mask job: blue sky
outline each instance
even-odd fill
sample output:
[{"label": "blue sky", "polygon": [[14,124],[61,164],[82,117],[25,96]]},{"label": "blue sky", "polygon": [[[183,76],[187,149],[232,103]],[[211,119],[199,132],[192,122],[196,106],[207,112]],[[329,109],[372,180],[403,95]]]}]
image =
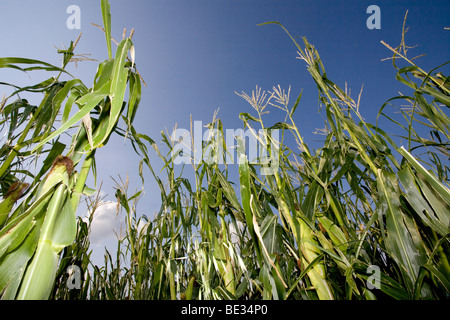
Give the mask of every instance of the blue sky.
[{"label": "blue sky", "polygon": [[[450,1],[382,1],[348,0],[342,1],[276,0],[110,0],[113,30],[113,37],[120,40],[123,28],[135,29],[133,40],[136,50],[136,61],[138,69],[148,86],[143,88],[141,104],[135,121],[136,129],[160,143],[160,130],[171,130],[175,126],[188,129],[190,117],[208,124],[217,108],[225,128],[241,128],[242,124],[238,117],[239,113],[253,111],[249,105],[235,93],[243,91],[250,94],[256,85],[267,91],[278,85],[285,89],[291,86],[291,102],[303,89],[303,98],[294,118],[307,143],[314,144],[323,137],[312,134],[316,129],[324,127],[323,116],[318,113],[316,87],[303,62],[297,59],[296,48],[281,28],[275,25],[256,26],[257,24],[275,20],[281,22],[293,36],[305,36],[318,50],[330,79],[342,87],[346,81],[355,98],[364,84],[360,112],[367,121],[373,122],[380,107],[386,100],[406,89],[394,79],[395,71],[390,61],[380,61],[392,54],[380,43],[381,39],[395,48],[400,42],[404,14],[409,10],[407,22],[407,44],[418,46],[410,51],[411,56],[427,53],[417,62],[426,70],[450,60],[450,30],[443,29],[450,26]],[[83,80],[87,87],[91,87],[97,64],[108,57],[103,33],[90,23],[102,24],[100,1],[1,0],[0,25],[2,32],[0,56],[15,56],[39,59],[59,66],[61,62],[55,47],[62,48],[83,33],[75,53],[88,54],[98,62],[85,61],[69,67],[70,72]],[[112,201],[114,192],[111,177],[130,175],[130,187],[139,189],[140,183],[137,174],[138,157],[134,156],[130,145],[124,146],[122,138],[116,138],[97,152],[99,180],[103,180],[103,189]],[[1,80],[19,85],[35,83],[45,78],[39,73],[24,74],[17,71],[0,70]],[[159,205],[159,192],[147,171],[145,199],[140,204],[141,211],[151,217],[152,213],[145,210]],[[75,4],[81,8],[81,30],[71,30],[66,27],[67,7]],[[381,10],[381,30],[369,30],[365,24],[370,15],[365,12],[369,5],[378,5]],[[284,115],[275,110],[265,118],[268,125],[284,120]],[[7,92],[7,88],[1,87],[0,94]]]}]

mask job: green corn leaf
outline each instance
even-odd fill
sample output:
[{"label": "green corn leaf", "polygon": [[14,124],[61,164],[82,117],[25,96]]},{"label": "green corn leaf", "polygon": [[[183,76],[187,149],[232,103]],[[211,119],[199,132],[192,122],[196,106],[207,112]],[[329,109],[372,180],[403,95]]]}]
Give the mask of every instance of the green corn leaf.
[{"label": "green corn leaf", "polygon": [[20,300],[37,299],[48,299],[52,289],[55,278],[58,265],[59,255],[62,249],[73,242],[76,236],[77,229],[76,222],[76,218],[68,190],[70,174],[72,174],[71,159],[64,157],[59,157],[55,162],[49,174],[43,183],[42,191],[49,189],[47,186],[53,186],[57,183],[60,183],[53,194],[44,215],[44,220],[40,229],[38,244],[34,255],[24,274],[17,298]]},{"label": "green corn leaf", "polygon": [[43,162],[41,169],[38,174],[35,178],[35,181],[38,181],[42,175],[44,175],[51,167],[57,156],[62,154],[64,152],[66,145],[57,141],[55,141],[52,146],[47,156]]},{"label": "green corn leaf", "polygon": [[67,130],[72,126],[83,119],[87,115],[91,112],[94,108],[105,96],[109,94],[110,88],[110,83],[108,82],[97,91],[92,92],[78,99],[77,103],[84,105],[75,115],[66,122],[58,129],[51,134],[46,138],[41,141],[38,145],[33,148],[32,153],[41,147],[50,140],[55,138]]},{"label": "green corn leaf", "polygon": [[300,102],[302,95],[303,91],[301,91],[291,110],[290,112],[290,116],[292,117],[298,106]]},{"label": "green corn leaf", "polygon": [[137,108],[141,98],[141,82],[139,77],[136,73],[132,73],[130,70],[129,83],[129,93],[130,91],[129,97],[127,115],[128,125],[130,125],[133,121],[136,114]]},{"label": "green corn leaf", "polygon": [[427,94],[433,97],[438,101],[442,103],[448,107],[450,107],[450,97],[434,89],[427,86],[426,86],[418,89],[419,92],[422,92]]},{"label": "green corn leaf", "polygon": [[417,89],[417,87],[416,83],[413,82],[406,78],[402,77],[402,74],[405,74],[409,72],[413,72],[419,69],[418,68],[417,66],[408,66],[402,68],[397,72],[396,77],[397,80],[407,86],[413,89]]},{"label": "green corn leaf", "polygon": [[186,300],[190,300],[192,299],[194,284],[196,280],[197,279],[193,276],[192,276],[189,281],[186,291]]},{"label": "green corn leaf", "polygon": [[380,290],[396,300],[409,300],[410,296],[403,286],[394,279],[386,275],[382,271],[379,275],[376,273],[368,276],[367,271],[368,266],[360,263],[354,263],[354,269],[358,276],[359,277],[365,280],[368,280],[370,276],[374,280],[378,281],[380,284]]},{"label": "green corn leaf", "polygon": [[448,209],[441,210],[441,208],[445,207],[445,203],[438,203],[444,201],[436,199],[435,195],[429,190],[426,191],[430,198],[434,198],[434,201],[430,202],[423,197],[424,189],[417,184],[418,177],[415,178],[410,168],[407,167],[398,172],[398,176],[401,183],[405,190],[406,194],[405,196],[408,202],[426,225],[428,225],[441,235],[444,236],[449,232],[449,224]]},{"label": "green corn leaf", "polygon": [[317,180],[313,181],[310,186],[307,194],[302,204],[302,209],[303,211],[306,215],[307,219],[311,221],[314,220],[314,214],[319,202],[321,201],[324,194],[324,190],[322,186],[321,186],[318,181],[319,179],[320,183],[323,183],[318,177],[310,172],[312,176],[317,178],[318,180]]},{"label": "green corn leaf", "polygon": [[224,300],[236,301],[237,300],[235,296],[230,292],[224,288],[223,288],[220,286],[214,289],[222,298]]},{"label": "green corn leaf", "polygon": [[55,251],[59,253],[63,248],[71,244],[74,240],[76,236],[77,229],[76,216],[75,212],[70,204],[69,198],[67,198],[62,208],[58,214],[52,229],[51,239],[52,247]]},{"label": "green corn leaf", "polygon": [[[272,276],[272,275],[266,264],[264,264],[261,268],[259,275],[259,281],[262,283],[263,287],[263,300],[271,300],[272,298],[273,297],[274,300],[278,300],[277,292],[275,286]],[[274,298],[272,293],[276,293]]]},{"label": "green corn leaf", "polygon": [[108,0],[101,0],[101,7],[103,22],[107,46],[109,59],[113,58],[112,57],[111,38],[111,20],[110,5]]},{"label": "green corn leaf", "polygon": [[449,206],[450,204],[450,190],[439,181],[433,174],[428,171],[403,147],[399,147],[398,151],[403,157],[407,159],[410,165],[419,173],[423,176],[430,185],[442,198]]},{"label": "green corn leaf", "polygon": [[35,138],[41,135],[45,138],[50,132],[53,126],[49,126],[49,123],[54,123],[60,108],[60,105],[53,105],[52,101],[55,96],[61,89],[61,84],[57,83],[52,86],[41,103],[39,107],[39,112],[34,113],[35,120],[34,131],[32,138]]},{"label": "green corn leaf", "polygon": [[6,290],[3,294],[2,299],[15,299],[18,288],[20,284],[28,262],[34,254],[39,236],[39,229],[42,223],[42,218],[40,220],[26,237],[21,245],[16,249],[7,254],[6,256],[1,259],[0,268],[0,293]]},{"label": "green corn leaf", "polygon": [[261,120],[253,116],[248,113],[241,113],[240,112],[239,117],[245,124],[248,120],[256,121],[255,122],[261,123]]},{"label": "green corn leaf", "polygon": [[[67,71],[63,69],[42,61],[32,59],[13,57],[5,57],[0,59],[0,68],[11,68],[20,70],[25,72],[28,71],[36,70],[53,71],[57,71],[65,73],[71,75]],[[15,64],[27,64],[32,66],[28,67],[22,68]]]},{"label": "green corn leaf", "polygon": [[110,81],[113,68],[115,61],[114,59],[110,59],[102,62],[98,65],[97,71],[95,76],[94,81],[93,91],[95,91],[102,87],[104,84]]},{"label": "green corn leaf", "polygon": [[409,218],[400,210],[401,205],[398,197],[399,193],[398,186],[396,186],[395,175],[379,170],[377,174],[377,183],[381,202],[379,206],[380,213],[379,214],[380,217],[386,216],[386,246],[390,253],[394,256],[400,265],[406,280],[407,287],[412,291],[412,286],[415,282],[420,266],[427,261],[420,243],[417,247],[415,239],[420,237],[415,229],[408,228],[408,222]]},{"label": "green corn leaf", "polygon": [[126,38],[119,45],[116,54],[113,67],[111,85],[109,95],[111,103],[110,113],[108,117],[108,125],[104,134],[98,135],[94,138],[94,146],[97,147],[102,145],[109,136],[113,129],[117,124],[122,110],[128,77],[127,78],[128,72],[124,67],[128,51],[132,45],[131,39]]},{"label": "green corn leaf", "polygon": [[[440,195],[436,193],[433,189],[423,177],[419,175],[417,181],[418,185],[423,193],[425,198],[429,202],[440,221],[445,225],[450,226],[450,206],[444,201]],[[450,229],[447,229],[449,233]]]},{"label": "green corn leaf", "polygon": [[36,200],[32,204],[32,205],[28,207],[26,211],[20,214],[20,215],[15,213],[9,220],[7,224],[0,230],[0,239],[9,234],[13,234],[14,232],[13,230],[24,220],[28,219],[30,216],[34,217],[39,214],[43,210],[50,200],[52,195],[56,188],[60,185],[58,183],[47,189],[38,196]]},{"label": "green corn leaf", "polygon": [[427,119],[431,122],[436,129],[437,129],[449,139],[450,139],[449,126],[449,118],[444,115],[440,114],[437,110],[433,105],[434,104],[429,104],[421,94],[416,92],[415,95],[415,99],[419,104],[422,110],[425,114]]},{"label": "green corn leaf", "polygon": [[267,249],[269,254],[273,254],[276,253],[280,254],[282,251],[282,239],[281,228],[278,222],[278,217],[275,215],[267,215],[264,219],[261,224],[261,235],[263,239],[264,244]]},{"label": "green corn leaf", "polygon": [[39,236],[39,242],[35,253],[30,263],[25,272],[17,299],[22,300],[37,300],[48,299],[53,286],[54,281],[58,264],[59,254],[63,247],[69,244],[75,239],[76,231],[76,222],[75,215],[71,209],[72,206],[67,196],[67,187],[62,183],[57,189],[53,196],[48,208]]},{"label": "green corn leaf", "polygon": [[427,269],[428,269],[430,273],[436,277],[440,283],[445,289],[448,295],[449,293],[450,295],[450,280],[447,273],[447,275],[442,274],[441,271],[434,265],[429,263],[422,266]]},{"label": "green corn leaf", "polygon": [[216,174],[223,191],[223,194],[235,209],[233,210],[232,211],[238,221],[239,219],[240,223],[245,221],[245,217],[242,213],[242,208],[237,198],[235,191],[231,185],[226,179],[220,171],[217,171]]},{"label": "green corn leaf", "polygon": [[248,162],[246,156],[242,153],[239,163],[239,170],[240,190],[243,208],[245,216],[245,220],[248,227],[254,244],[256,248],[256,251],[258,258],[260,264],[262,262],[261,253],[259,249],[258,242],[254,229],[253,222],[253,214],[251,208],[251,199],[252,195],[250,187],[250,178]]},{"label": "green corn leaf", "polygon": [[48,242],[44,242],[39,245],[33,258],[26,270],[17,296],[17,300],[47,300],[53,287],[54,278],[57,270],[58,256]]},{"label": "green corn leaf", "polygon": [[0,230],[7,220],[14,205],[17,201],[23,194],[30,184],[25,183],[13,183],[9,188],[4,198],[0,203]]},{"label": "green corn leaf", "polygon": [[347,250],[347,239],[344,233],[339,227],[339,226],[333,223],[330,219],[325,216],[323,216],[316,218],[327,232],[331,240],[336,247],[340,250],[344,252]]},{"label": "green corn leaf", "polygon": [[19,245],[20,245],[25,238],[33,227],[35,223],[33,215],[29,215],[22,220],[12,228],[10,229],[8,233],[3,234],[0,238],[0,261],[5,253],[9,252],[15,249]]},{"label": "green corn leaf", "polygon": [[[72,90],[71,94],[69,96],[66,101],[65,108],[64,106],[63,114],[61,119],[61,123],[65,123],[68,119],[72,110],[72,107],[75,102],[82,94],[76,90]],[[84,94],[88,93],[86,92],[82,93]]]},{"label": "green corn leaf", "polygon": [[[57,94],[53,97],[52,104],[53,104],[53,108],[59,108],[58,106],[62,103],[69,93],[75,86],[79,88],[82,92],[87,93],[88,90],[84,85],[81,80],[77,79],[73,79],[65,83],[65,84],[63,88],[59,90]],[[67,111],[64,112],[67,113]]]}]

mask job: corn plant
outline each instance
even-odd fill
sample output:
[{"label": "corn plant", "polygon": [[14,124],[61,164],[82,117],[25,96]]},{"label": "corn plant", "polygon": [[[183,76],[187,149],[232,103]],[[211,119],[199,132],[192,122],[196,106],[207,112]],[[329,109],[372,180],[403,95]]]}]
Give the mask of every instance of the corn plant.
[{"label": "corn plant", "polygon": [[[76,42],[71,44],[67,50],[58,50],[64,55],[62,68],[40,61],[23,58],[0,58],[0,67],[17,69],[25,72],[39,70],[58,73],[57,75],[35,85],[20,88],[10,84],[15,91],[2,101],[1,125],[6,129],[7,138],[1,149],[0,177],[4,198],[0,206],[0,293],[3,299],[48,299],[53,289],[62,250],[70,245],[86,228],[80,223],[77,228],[76,211],[83,194],[91,194],[92,190],[85,185],[91,169],[95,177],[95,154],[97,149],[105,145],[114,131],[124,135],[118,121],[123,118],[128,132],[138,107],[141,91],[141,81],[134,62],[134,49],[131,37],[125,38],[117,45],[116,54],[112,56],[111,33],[111,23],[108,0],[101,3],[106,41],[108,50],[108,59],[99,64],[92,88],[88,89],[80,79],[75,78],[66,71],[67,64],[73,59]],[[27,93],[39,93],[44,96],[39,106],[33,106],[20,96]],[[44,156],[41,169],[36,175],[23,168],[28,161],[35,161]],[[69,133],[73,136],[69,146],[64,143],[63,135]],[[14,102],[6,104],[12,97],[19,97]],[[24,181],[27,177],[33,179],[29,185]],[[70,76],[69,80],[60,80],[63,75]],[[124,101],[128,86],[128,102]],[[23,201],[14,205],[23,196]]]},{"label": "corn plant", "polygon": [[[39,108],[28,107],[25,100],[3,106],[5,120],[0,125],[10,124],[10,140],[18,143],[1,149],[7,168],[2,174],[3,207],[8,213],[0,217],[4,225],[0,232],[0,290],[5,298],[45,297],[30,290],[41,280],[40,290],[53,299],[158,299],[179,300],[342,299],[447,299],[450,293],[449,237],[450,195],[448,184],[449,131],[447,110],[450,106],[449,79],[437,68],[426,72],[407,57],[404,41],[395,49],[384,43],[393,53],[392,62],[397,71],[395,77],[412,93],[390,99],[380,109],[376,124],[367,123],[360,113],[359,102],[330,80],[318,52],[305,37],[301,46],[279,22],[265,23],[279,25],[291,39],[318,88],[319,102],[326,117],[323,146],[314,151],[303,138],[295,112],[301,105],[301,92],[293,104],[290,98],[291,89],[285,90],[278,86],[267,92],[258,87],[252,94],[238,93],[254,110],[239,114],[244,129],[248,129],[265,149],[277,156],[268,162],[260,157],[257,163],[248,158],[245,140],[237,137],[232,146],[225,144],[223,123],[215,115],[208,127],[214,134],[201,144],[201,152],[215,160],[177,164],[179,140],[161,131],[162,146],[133,126],[132,122],[140,95],[140,80],[131,53],[131,61],[126,61],[127,53],[132,47],[131,39],[123,39],[113,60],[111,55],[109,3],[101,1],[109,59],[100,64],[93,88],[88,90],[78,81],[58,83],[58,87],[47,88],[51,81],[21,90],[43,90],[48,97]],[[139,199],[144,196],[142,190],[130,193],[127,180],[117,184],[115,195],[119,208],[125,212],[125,235],[118,239],[118,252],[106,251],[104,265],[98,266],[89,260],[89,221],[74,223],[74,210],[82,193],[93,193],[84,185],[90,168],[95,168],[95,150],[105,143],[113,130],[128,137],[137,153],[142,157],[138,170],[144,187],[148,172],[159,186],[161,205],[152,216],[139,215]],[[18,173],[34,177],[20,166],[25,158],[48,151],[43,168],[29,185],[15,177]],[[27,117],[45,109],[46,121],[56,118],[58,111],[46,104],[58,106],[67,98],[61,128],[48,128],[45,121],[28,125]],[[83,280],[79,291],[67,289],[66,265],[75,264],[82,268]],[[404,131],[402,138],[406,145],[398,146],[394,137],[379,125],[379,119],[385,119]],[[61,134],[82,121],[66,156],[60,156],[65,147],[60,139]],[[125,133],[115,126],[125,106],[123,93],[128,80],[129,94]],[[268,125],[264,116],[271,108],[282,109],[286,115],[283,121]],[[14,136],[14,129],[22,124],[37,132],[33,138]],[[400,109],[401,120],[397,119],[389,112],[396,102],[409,102],[412,107]],[[154,152],[164,163],[159,173],[150,162],[150,152]],[[36,271],[44,263],[49,263],[47,282],[41,279]],[[42,69],[64,73],[62,69],[39,62],[27,61]],[[35,148],[9,157],[8,150],[19,152],[32,143]],[[232,165],[224,158],[237,150],[238,156]],[[78,104],[79,111],[69,119],[72,103]],[[25,199],[10,213],[15,203],[23,194]],[[281,139],[273,139],[274,130],[281,132]],[[74,170],[84,155],[79,174]],[[197,144],[187,144],[195,155]],[[15,67],[19,60],[9,60],[9,66]],[[285,142],[294,137],[295,146]],[[53,164],[47,178],[41,179]],[[96,206],[91,205],[91,220]],[[427,138],[424,128],[431,131]]]},{"label": "corn plant", "polygon": [[[291,104],[290,91],[274,86],[269,93],[258,88],[251,94],[239,93],[253,108],[254,113],[240,113],[243,123],[267,149],[279,149],[278,168],[273,174],[260,174],[268,165],[250,162],[245,153],[245,141],[237,140],[234,147],[241,151],[235,164],[219,165],[220,161],[192,163],[193,179],[183,176],[189,167],[176,165],[178,142],[162,131],[163,150],[149,137],[131,128],[131,141],[143,158],[138,170],[144,182],[146,167],[160,187],[161,206],[154,217],[138,216],[137,201],[142,191],[129,195],[126,186],[118,186],[116,194],[120,207],[127,212],[127,234],[120,242],[115,261],[108,251],[105,255],[105,266],[94,268],[91,280],[83,284],[90,289],[90,299],[243,299],[247,300],[270,299],[448,299],[450,289],[449,246],[450,202],[448,184],[448,134],[449,80],[439,71],[426,72],[414,64],[399,68],[400,59],[408,63],[404,42],[396,49],[386,46],[394,53],[392,60],[397,70],[396,78],[413,90],[412,95],[395,97],[381,106],[379,116],[393,122],[406,131],[403,138],[407,145],[398,147],[393,137],[379,127],[365,121],[359,111],[359,104],[328,78],[317,50],[303,37],[303,47],[290,37],[318,88],[319,100],[326,114],[323,147],[313,151],[305,141],[295,120],[295,112],[300,105],[301,95]],[[215,117],[208,127],[222,133],[202,142],[202,151],[219,158],[231,151],[220,138],[223,134],[223,124]],[[412,108],[400,109],[406,125],[392,117],[386,110],[398,100],[411,102]],[[286,111],[285,120],[265,127],[264,115],[271,107]],[[159,177],[150,162],[148,144],[164,162],[165,178]],[[258,129],[281,130],[281,141],[271,144],[271,134],[259,135]],[[284,142],[288,135],[294,136],[296,146],[290,147]],[[430,138],[425,138],[419,124],[431,130]]]}]

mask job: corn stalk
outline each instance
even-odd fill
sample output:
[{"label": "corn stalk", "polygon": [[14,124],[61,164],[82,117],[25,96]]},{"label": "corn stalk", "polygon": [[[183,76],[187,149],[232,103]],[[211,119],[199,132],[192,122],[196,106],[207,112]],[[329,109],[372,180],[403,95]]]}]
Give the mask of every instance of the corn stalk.
[{"label": "corn stalk", "polygon": [[[11,181],[9,189],[0,205],[0,226],[4,225],[0,234],[2,246],[0,260],[0,293],[4,299],[48,299],[53,289],[61,252],[66,247],[72,244],[77,235],[76,211],[82,195],[92,193],[85,185],[91,169],[95,167],[95,152],[107,143],[112,133],[118,130],[119,120],[123,117],[129,130],[139,103],[141,86],[134,62],[134,49],[131,37],[123,39],[118,45],[114,59],[111,53],[111,27],[108,1],[101,0],[109,59],[99,64],[93,87],[89,90],[78,78],[60,82],[59,77],[63,74],[69,74],[64,69],[71,59],[75,46],[72,42],[68,50],[60,51],[64,54],[63,67],[59,68],[40,61],[20,58],[0,58],[0,67],[14,68],[25,71],[37,69],[48,71],[58,71],[60,74],[34,86],[21,88],[14,91],[11,97],[23,91],[43,92],[44,96],[41,104],[37,107],[29,106],[25,100],[4,106],[3,116],[10,121],[8,136],[10,141],[16,141],[14,146],[4,145],[5,155],[0,170],[1,181]],[[22,165],[24,155],[36,158],[48,152],[42,168],[34,178],[26,198],[12,211],[13,205],[23,193],[25,183],[20,184],[17,167]],[[60,140],[62,134],[71,132],[78,124],[78,131],[73,137],[68,151]],[[128,108],[123,108],[127,86],[129,90]],[[56,130],[53,126],[60,115],[61,125]],[[25,126],[19,134],[14,134],[20,125]],[[73,105],[78,108],[70,118]],[[40,181],[41,176],[50,169],[46,177]],[[30,67],[23,68],[18,65],[27,63]],[[61,155],[64,151],[68,152],[66,156]],[[127,56],[131,51],[131,61]],[[21,151],[31,146],[31,150]],[[75,169],[81,164],[79,172]]]}]

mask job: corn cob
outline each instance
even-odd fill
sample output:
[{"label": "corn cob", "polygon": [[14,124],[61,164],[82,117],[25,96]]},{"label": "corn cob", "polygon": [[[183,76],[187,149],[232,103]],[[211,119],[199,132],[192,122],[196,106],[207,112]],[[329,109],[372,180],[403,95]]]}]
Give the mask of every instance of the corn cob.
[{"label": "corn cob", "polygon": [[17,183],[12,184],[9,189],[4,198],[4,199],[0,204],[0,229],[4,225],[8,218],[9,214],[17,200],[21,197],[27,188],[28,188],[29,184],[25,183],[15,182]]},{"label": "corn cob", "polygon": [[73,168],[72,160],[67,157],[58,156],[54,163],[52,168],[45,180],[39,193],[44,192],[53,186],[58,185],[48,205],[45,215],[40,218],[43,220],[40,232],[36,251],[25,272],[18,294],[17,299],[23,300],[34,299],[48,299],[52,289],[56,272],[57,270],[59,254],[64,247],[72,243],[76,235],[76,217],[70,201],[70,187],[71,183],[70,178]]}]

